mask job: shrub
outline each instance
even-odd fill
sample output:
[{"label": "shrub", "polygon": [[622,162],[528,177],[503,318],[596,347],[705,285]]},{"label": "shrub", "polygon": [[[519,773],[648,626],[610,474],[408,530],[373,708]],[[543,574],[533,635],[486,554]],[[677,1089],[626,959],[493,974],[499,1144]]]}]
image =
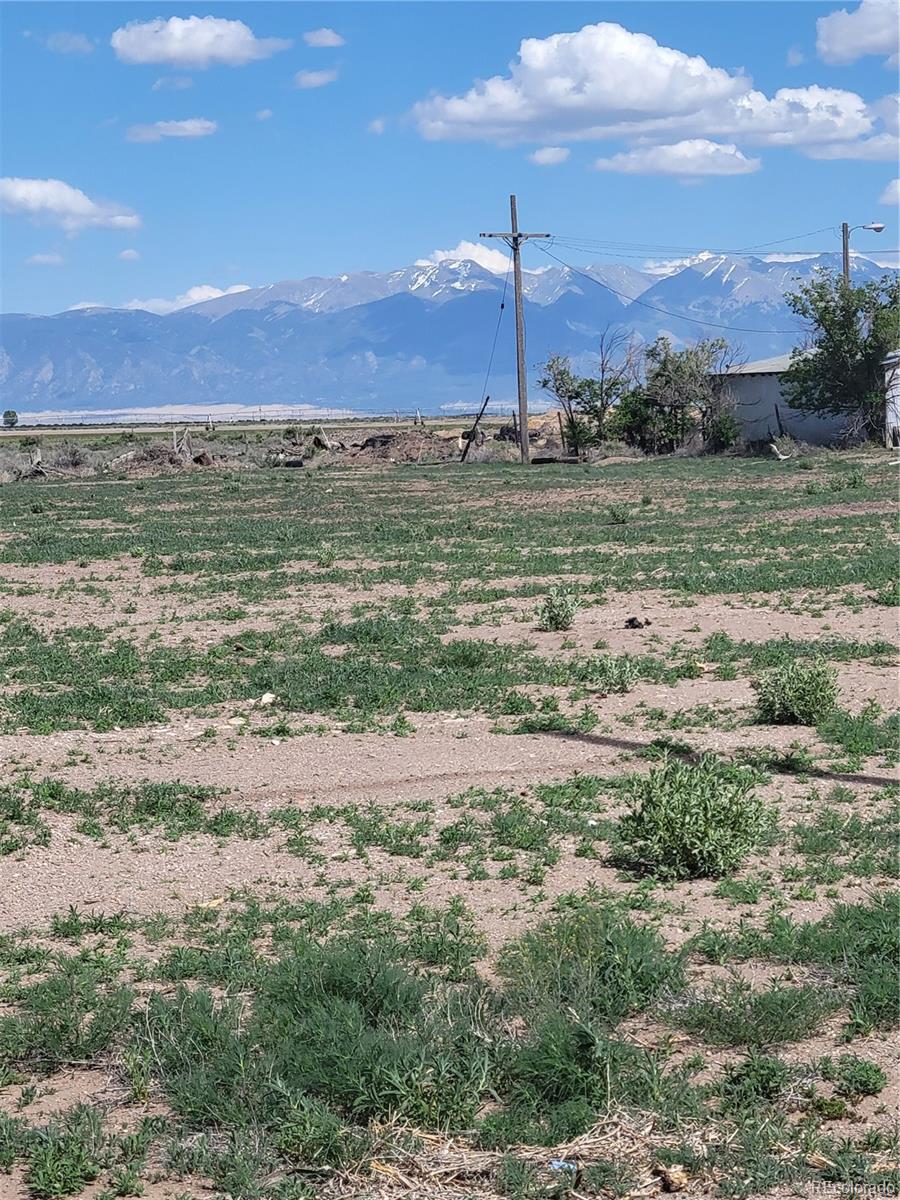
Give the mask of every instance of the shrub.
[{"label": "shrub", "polygon": [[604,694],[629,692],[641,679],[641,665],[637,659],[628,655],[615,656],[607,654],[600,654],[587,661],[583,669],[583,679]]},{"label": "shrub", "polygon": [[771,724],[815,726],[834,710],[838,695],[836,671],[827,664],[824,659],[818,658],[807,662],[799,661],[783,663],[762,674],[754,684],[757,693],[758,715],[761,722]]},{"label": "shrub", "polygon": [[563,631],[571,629],[578,606],[578,599],[566,589],[556,587],[552,589],[545,598],[536,615],[539,629],[543,631]]},{"label": "shrub", "polygon": [[711,414],[705,424],[704,431],[704,449],[711,453],[719,453],[733,448],[740,442],[742,430],[740,424],[732,411],[725,407],[721,407]]},{"label": "shrub", "polygon": [[633,775],[624,782],[628,810],[620,822],[613,842],[616,859],[661,878],[678,879],[721,876],[735,869],[749,852],[771,833],[774,817],[754,791],[751,774],[723,764],[706,755],[695,765],[672,759],[647,775]]}]

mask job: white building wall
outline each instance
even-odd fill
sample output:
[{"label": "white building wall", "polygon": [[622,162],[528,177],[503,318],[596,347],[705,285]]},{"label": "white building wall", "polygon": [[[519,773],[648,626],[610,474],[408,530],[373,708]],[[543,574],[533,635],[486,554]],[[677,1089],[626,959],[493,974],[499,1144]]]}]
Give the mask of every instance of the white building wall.
[{"label": "white building wall", "polygon": [[783,433],[813,445],[826,445],[839,440],[846,427],[845,418],[822,416],[798,411],[790,407],[782,395],[781,376],[775,373],[735,375],[729,377],[728,386],[735,400],[735,416],[742,428],[744,438],[748,441],[769,441]]},{"label": "white building wall", "polygon": [[897,432],[900,428],[900,351],[895,351],[884,360],[886,400],[885,425],[885,444],[889,447],[898,445],[898,436]]}]

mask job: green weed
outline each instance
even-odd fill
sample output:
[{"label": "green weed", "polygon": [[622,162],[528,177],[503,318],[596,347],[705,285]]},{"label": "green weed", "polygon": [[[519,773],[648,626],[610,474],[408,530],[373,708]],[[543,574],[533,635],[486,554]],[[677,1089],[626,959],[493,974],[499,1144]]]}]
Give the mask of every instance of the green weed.
[{"label": "green weed", "polygon": [[737,868],[747,855],[771,836],[774,818],[753,788],[753,775],[738,768],[726,767],[711,757],[703,757],[696,765],[673,759],[646,775],[629,776],[622,788],[628,809],[614,835],[614,854],[618,862],[662,878],[677,879],[724,875]]}]

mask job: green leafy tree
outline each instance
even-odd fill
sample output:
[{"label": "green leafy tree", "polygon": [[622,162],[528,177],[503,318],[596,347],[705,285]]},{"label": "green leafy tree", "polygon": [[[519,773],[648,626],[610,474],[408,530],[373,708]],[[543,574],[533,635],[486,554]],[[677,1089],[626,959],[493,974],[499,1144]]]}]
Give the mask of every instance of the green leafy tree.
[{"label": "green leafy tree", "polygon": [[785,298],[792,311],[812,325],[811,344],[795,350],[784,380],[785,395],[792,407],[801,411],[847,418],[848,431],[881,440],[883,435],[885,392],[883,358],[900,344],[900,277],[885,275],[880,280],[860,285],[848,284],[842,277],[822,271]]},{"label": "green leafy tree", "polygon": [[8,409],[4,411],[2,419],[5,428],[14,428],[18,423],[18,415],[16,411],[11,409]]},{"label": "green leafy tree", "polygon": [[682,446],[692,437],[699,436],[713,449],[723,449],[737,441],[739,430],[732,413],[726,375],[729,366],[736,361],[736,352],[725,339],[707,339],[677,350],[666,337],[660,337],[644,350],[643,384],[629,391],[616,408],[611,427],[620,438],[650,453],[670,453]]},{"label": "green leafy tree", "polygon": [[603,441],[607,436],[607,426],[614,407],[621,402],[634,385],[634,353],[628,334],[607,329],[600,335],[595,375],[584,377],[576,375],[567,356],[553,355],[544,366],[539,385],[554,396],[563,412],[567,438],[577,454],[586,447]]}]

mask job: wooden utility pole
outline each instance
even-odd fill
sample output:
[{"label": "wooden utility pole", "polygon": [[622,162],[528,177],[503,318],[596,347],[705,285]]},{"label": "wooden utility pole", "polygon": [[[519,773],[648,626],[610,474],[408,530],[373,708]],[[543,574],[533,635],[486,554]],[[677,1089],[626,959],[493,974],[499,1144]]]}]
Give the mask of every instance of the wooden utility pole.
[{"label": "wooden utility pole", "polygon": [[842,272],[844,280],[848,285],[850,282],[850,241],[849,237],[850,231],[848,222],[843,222],[841,227],[842,239]]},{"label": "wooden utility pole", "polygon": [[517,205],[516,196],[510,195],[511,232],[480,233],[481,238],[501,238],[511,247],[513,258],[516,338],[520,457],[523,464],[530,462],[527,405],[527,379],[525,359],[525,338],[520,250],[522,242],[534,238],[550,238],[549,233],[521,233],[518,228]]}]

